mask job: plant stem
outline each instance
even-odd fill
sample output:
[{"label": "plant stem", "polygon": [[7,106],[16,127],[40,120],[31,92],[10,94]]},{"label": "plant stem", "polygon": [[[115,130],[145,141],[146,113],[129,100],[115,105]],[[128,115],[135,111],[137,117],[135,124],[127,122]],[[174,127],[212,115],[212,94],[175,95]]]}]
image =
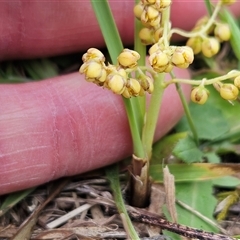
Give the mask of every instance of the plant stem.
[{"label": "plant stem", "polygon": [[210,0],[204,0],[207,11],[208,11],[208,15],[211,16],[212,14],[212,8]]},{"label": "plant stem", "polygon": [[[204,85],[212,85],[214,83],[221,81],[227,80],[233,78],[234,78],[240,75],[240,71],[236,70],[234,70],[222,76],[217,77],[210,79],[206,79],[204,83]],[[165,87],[169,85],[169,84],[176,83],[181,83],[193,85],[200,85],[202,82],[202,80],[195,80],[183,79],[173,78],[172,80],[165,83]]]},{"label": "plant stem", "polygon": [[184,95],[182,91],[182,89],[179,83],[175,83],[176,88],[177,90],[182,103],[182,105],[184,109],[185,114],[190,128],[193,135],[194,140],[197,146],[199,146],[199,140],[198,136],[197,131],[193,122],[193,120],[189,109],[188,104]]},{"label": "plant stem", "polygon": [[176,28],[171,29],[170,33],[169,34],[171,37],[174,33],[188,38],[195,37],[196,37],[203,34],[207,32],[210,27],[211,27],[215,20],[219,11],[220,11],[222,4],[221,0],[220,2],[219,0],[214,11],[211,16],[206,25],[203,26],[199,31],[193,32],[189,32]]},{"label": "plant stem", "polygon": [[[113,64],[117,64],[117,58],[119,54],[123,49],[123,45],[116,25],[110,8],[107,0],[98,1],[92,0],[91,1],[94,10],[100,27],[106,44]],[[123,97],[124,102],[130,126],[132,136],[134,149],[134,154],[140,157],[145,157],[141,141],[142,115],[139,100],[137,99],[127,99]]]},{"label": "plant stem", "polygon": [[144,158],[145,156],[144,148],[143,147],[139,130],[139,119],[136,119],[136,114],[133,113],[136,111],[136,103],[137,103],[136,101],[134,105],[133,102],[134,101],[128,101],[133,99],[127,99],[123,97],[123,99],[125,107],[127,114],[130,127],[131,133],[133,140],[133,153],[137,156],[141,158]]},{"label": "plant stem", "polygon": [[149,107],[146,113],[146,120],[143,129],[142,140],[143,146],[147,155],[147,159],[150,160],[151,156],[153,140],[157,122],[163,94],[164,90],[163,83],[165,75],[166,74],[162,73],[154,76],[154,90],[151,96]]},{"label": "plant stem", "polygon": [[118,165],[116,164],[106,168],[106,175],[108,179],[110,182],[111,189],[112,189],[115,202],[117,208],[121,218],[123,222],[124,228],[127,233],[129,239],[139,240],[138,234],[136,232],[128,215],[123,199],[122,195],[121,190],[119,179],[119,176]]},{"label": "plant stem", "polygon": [[[153,75],[154,77],[154,90],[152,94],[148,110],[147,110],[145,118],[145,125],[144,123],[142,138],[143,146],[147,155],[147,160],[150,161],[152,153],[152,146],[157,122],[163,95],[164,89],[164,80],[165,76],[166,75],[163,73]],[[169,30],[170,12],[170,7],[169,7],[164,11],[162,13],[162,17],[161,24],[164,29],[163,32],[164,45],[169,46],[168,35]]]},{"label": "plant stem", "polygon": [[[139,33],[142,27],[142,23],[136,18],[134,20],[134,26],[135,24],[134,31],[134,50],[139,53],[141,57],[138,61],[138,65],[141,66],[145,66],[146,56],[146,46],[142,44],[141,40],[139,37]],[[135,98],[134,99],[133,101],[137,102],[138,106],[138,108],[135,108],[138,110],[136,114],[138,114],[139,118],[140,132],[139,130],[140,136],[142,133],[143,121],[146,109],[146,98],[147,97],[144,96]],[[135,78],[138,78],[139,74],[138,72],[135,72]],[[135,4],[137,4],[139,1],[140,0],[135,0]]]},{"label": "plant stem", "polygon": [[123,49],[123,45],[116,25],[110,8],[109,4],[107,0],[95,1],[97,0],[91,0],[91,3],[98,21],[103,36],[113,64],[116,64],[117,58],[119,54],[122,50]]}]

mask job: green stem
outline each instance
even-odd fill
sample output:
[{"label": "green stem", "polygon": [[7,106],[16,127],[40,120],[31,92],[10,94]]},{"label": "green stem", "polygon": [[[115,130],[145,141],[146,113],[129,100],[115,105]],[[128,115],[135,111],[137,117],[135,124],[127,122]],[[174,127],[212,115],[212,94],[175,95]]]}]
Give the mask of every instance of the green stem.
[{"label": "green stem", "polygon": [[[117,58],[120,52],[122,51],[123,47],[120,36],[107,0],[95,1],[97,0],[91,0],[92,5],[100,27],[112,61],[115,65],[117,62]],[[141,113],[142,109],[140,107],[140,103],[135,99],[127,99],[123,98],[130,126],[132,136],[134,148],[134,154],[140,157],[145,157],[141,142],[141,138],[142,118],[143,113]]]},{"label": "green stem", "polygon": [[118,165],[116,164],[106,168],[106,175],[108,179],[110,182],[111,189],[112,189],[115,202],[117,208],[120,215],[122,219],[125,231],[127,232],[128,238],[129,239],[139,240],[138,234],[136,232],[133,226],[126,209],[122,195],[121,190],[121,188],[119,180],[119,174]]},{"label": "green stem", "polygon": [[149,107],[146,113],[146,119],[145,124],[143,128],[142,140],[143,146],[147,155],[148,160],[150,160],[151,156],[153,140],[157,122],[163,94],[164,90],[163,83],[165,75],[166,74],[162,73],[154,76],[154,90],[152,94],[150,102]]},{"label": "green stem", "polygon": [[[194,140],[197,146],[199,146],[199,140],[198,136],[197,131],[193,122],[193,121],[189,108],[188,104],[184,95],[182,91],[181,85],[177,82],[175,84],[177,90],[182,103],[182,105],[184,109],[185,114],[190,128],[193,135]],[[175,78],[175,76],[172,71],[171,74],[170,72],[172,78]],[[200,85],[202,82],[201,80],[201,82]],[[204,82],[205,84],[205,81]]]},{"label": "green stem", "polygon": [[134,105],[133,102],[134,101],[128,101],[133,99],[127,99],[123,97],[123,99],[125,107],[127,114],[130,127],[131,133],[133,140],[133,153],[140,158],[144,158],[145,156],[145,154],[141,140],[141,138],[139,130],[139,119],[136,118],[136,114],[134,114],[136,110],[136,101]]},{"label": "green stem", "polygon": [[[141,66],[145,66],[146,52],[146,46],[142,44],[141,40],[139,37],[139,33],[142,27],[142,23],[136,18],[135,17],[134,23],[135,27],[134,28],[134,50],[138,52],[139,53],[141,57],[138,62],[138,65]],[[133,100],[136,105],[138,105],[136,109],[137,109],[136,114],[138,114],[140,128],[139,132],[141,136],[142,133],[143,121],[146,109],[146,97],[144,96],[142,97],[138,97]],[[136,71],[135,73],[135,77],[138,78],[139,75]],[[135,4],[137,4],[139,1],[140,0],[135,0]]]},{"label": "green stem", "polygon": [[207,11],[208,11],[208,15],[211,16],[212,14],[212,8],[210,0],[204,0]]},{"label": "green stem", "polygon": [[[234,78],[240,75],[240,71],[234,70],[224,75],[210,79],[206,79],[204,82],[204,85],[212,85],[214,83],[230,79]],[[195,80],[183,79],[173,78],[172,80],[165,83],[165,87],[173,83],[181,83],[193,85],[199,85],[201,84],[203,80]]]},{"label": "green stem", "polygon": [[220,2],[219,0],[214,11],[211,16],[206,25],[202,27],[199,31],[193,32],[188,32],[181,29],[175,28],[171,29],[170,33],[169,34],[171,37],[174,33],[188,38],[196,37],[203,34],[207,32],[214,22],[221,8],[222,4],[221,0]]},{"label": "green stem", "polygon": [[194,124],[193,121],[188,105],[188,104],[184,95],[182,91],[182,89],[179,83],[176,83],[175,85],[182,103],[182,105],[184,109],[185,114],[190,128],[193,135],[194,140],[197,146],[199,146],[199,140],[197,132]]},{"label": "green stem", "polygon": [[118,55],[122,51],[123,47],[123,45],[116,25],[110,8],[109,4],[107,0],[95,1],[97,0],[91,0],[91,3],[98,21],[102,33],[113,64],[116,64]]},{"label": "green stem", "polygon": [[[164,90],[164,81],[165,75],[166,74],[162,73],[161,74],[157,74],[153,75],[154,77],[154,90],[152,94],[148,110],[147,110],[145,118],[145,123],[143,128],[142,139],[143,146],[147,155],[147,159],[149,160],[151,159],[152,151],[153,140],[158,118]],[[170,7],[168,7],[164,12],[163,10],[162,16],[161,25],[164,29],[163,33],[164,43],[167,46],[169,46],[168,37],[169,28],[170,14]]]}]

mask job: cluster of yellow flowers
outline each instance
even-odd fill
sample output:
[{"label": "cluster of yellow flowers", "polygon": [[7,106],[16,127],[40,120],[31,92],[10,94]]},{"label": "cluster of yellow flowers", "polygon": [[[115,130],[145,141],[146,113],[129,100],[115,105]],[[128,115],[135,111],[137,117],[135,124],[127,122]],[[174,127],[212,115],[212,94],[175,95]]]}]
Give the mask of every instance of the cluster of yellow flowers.
[{"label": "cluster of yellow flowers", "polygon": [[193,52],[191,48],[186,46],[170,46],[166,47],[161,43],[156,43],[149,49],[149,53],[150,55],[149,60],[150,64],[155,71],[160,73],[161,72],[170,72],[173,68],[175,66],[181,68],[188,68],[189,64],[193,63],[194,56]]},{"label": "cluster of yellow flowers", "polygon": [[[141,21],[143,27],[139,34],[139,36],[143,44],[152,45],[149,50],[149,62],[154,72],[158,73],[167,72],[171,72],[174,66],[181,68],[188,68],[194,59],[194,54],[202,53],[205,57],[211,57],[218,53],[221,42],[229,40],[231,35],[229,27],[227,24],[215,20],[215,16],[211,18],[205,17],[199,20],[188,36],[191,36],[187,42],[186,46],[173,46],[168,44],[171,33],[169,33],[170,23],[163,24],[164,15],[171,4],[171,0],[141,0],[134,8],[134,13],[137,19]],[[82,56],[83,64],[79,69],[80,73],[85,74],[86,80],[108,89],[115,93],[123,96],[127,98],[134,96],[143,96],[146,92],[153,93],[153,79],[140,70],[137,62],[141,57],[136,51],[125,49],[120,53],[117,59],[118,61],[117,65],[105,64],[105,56],[97,49],[91,48]],[[240,85],[240,76],[234,80],[234,84],[228,83],[224,84],[220,82],[213,84],[223,98],[227,100],[235,100],[238,96]],[[204,104],[208,98],[209,92],[205,87],[203,83],[193,89],[191,95],[192,101],[199,104]],[[236,0],[221,0],[220,4],[231,4]]]},{"label": "cluster of yellow flowers", "polygon": [[[198,31],[202,32],[196,36],[189,38],[186,45],[193,49],[194,54],[202,53],[206,57],[211,57],[215,55],[219,52],[220,48],[220,43],[225,41],[229,41],[231,36],[231,32],[228,24],[220,22],[215,20],[213,24],[206,28],[209,23],[209,17],[204,17],[198,21],[192,31],[192,33]],[[240,84],[240,76],[237,76],[232,83],[227,83],[217,82],[213,83],[214,88],[219,92],[222,98],[229,101],[236,100],[239,94]],[[200,104],[204,104],[207,100],[209,95],[209,91],[204,87],[206,86],[200,84],[200,86],[193,88],[191,94],[191,100],[196,103]],[[227,5],[235,3],[235,0],[221,0],[221,3]],[[200,31],[205,30],[207,31]]]},{"label": "cluster of yellow flowers", "polygon": [[118,57],[118,64],[117,66],[109,64],[105,66],[105,58],[101,51],[95,48],[91,48],[82,56],[83,64],[78,71],[83,74],[85,74],[86,81],[92,82],[98,85],[106,88],[117,94],[121,95],[127,98],[134,96],[141,96],[145,94],[145,92],[152,93],[153,89],[153,84],[152,79],[148,76],[143,74],[137,79],[129,76],[129,70],[135,70],[137,66],[137,62],[141,56],[137,52],[132,50],[126,49],[123,50]]},{"label": "cluster of yellow flowers", "polygon": [[[208,28],[206,32],[203,32],[197,36],[196,36],[189,38],[186,45],[192,48],[195,55],[201,53],[205,56],[210,58],[218,53],[220,49],[220,43],[224,41],[228,41],[230,39],[231,35],[230,29],[228,24],[219,22],[220,21],[215,21],[213,25]],[[204,17],[198,21],[192,31],[192,33],[193,33],[202,29],[208,24],[209,19],[208,17]]]},{"label": "cluster of yellow flowers", "polygon": [[[227,83],[217,82],[213,84],[213,85],[218,92],[219,92],[221,97],[224,99],[229,101],[236,100],[239,94],[240,84],[240,75],[234,79],[233,84],[231,83]],[[204,104],[207,100],[209,95],[209,91],[203,86],[200,85],[192,90],[191,95],[191,100],[196,103],[200,104]]]},{"label": "cluster of yellow flowers", "polygon": [[154,44],[149,51],[150,56],[149,58],[149,62],[152,67],[155,71],[159,73],[164,72],[170,72],[174,66],[181,68],[186,68],[193,62],[194,56],[193,52],[191,48],[186,46],[179,47],[175,46],[168,46],[164,45],[163,36],[163,28],[161,23],[162,17],[161,19],[162,14],[171,3],[171,0],[143,0],[134,7],[134,13],[137,19],[139,19],[144,27],[143,27],[139,33],[139,36],[143,44],[148,45]]},{"label": "cluster of yellow flowers", "polygon": [[140,20],[143,26],[144,26],[139,33],[139,37],[144,45],[151,45],[157,42],[161,38],[163,33],[163,29],[161,26],[161,15],[164,10],[171,5],[171,0],[142,0],[137,4],[135,5],[134,10],[135,17]]}]

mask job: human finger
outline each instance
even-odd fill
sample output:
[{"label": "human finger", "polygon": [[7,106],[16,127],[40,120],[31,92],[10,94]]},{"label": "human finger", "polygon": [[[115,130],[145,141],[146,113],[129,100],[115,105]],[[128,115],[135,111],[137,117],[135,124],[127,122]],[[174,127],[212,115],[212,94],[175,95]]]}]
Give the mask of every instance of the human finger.
[{"label": "human finger", "polygon": [[[0,2],[0,21],[5,24],[0,24],[0,60],[46,57],[76,52],[85,50],[91,47],[106,47],[94,13],[91,6],[90,1],[31,1],[19,0],[18,2],[5,0]],[[203,15],[207,13],[203,1],[197,1],[199,0],[184,2],[181,0],[174,0],[172,4],[171,19],[174,27],[178,27],[189,30],[193,27],[195,22]],[[123,1],[109,0],[124,46],[133,44],[134,26],[134,20],[133,11],[134,1]],[[240,16],[240,3],[238,0],[230,9],[238,16]]]},{"label": "human finger", "polygon": [[[127,119],[121,96],[114,94],[107,90],[88,83],[77,73],[38,82],[15,85],[0,85],[0,113],[0,160],[1,164],[0,173],[0,195],[34,186],[65,176],[69,176],[93,170],[116,162],[132,154],[132,143]],[[174,86],[170,86],[165,91],[155,138],[158,139],[169,131],[176,123],[184,112]],[[188,72],[184,70],[177,70],[178,77],[188,77]],[[183,86],[185,95],[189,95],[189,86]]]}]

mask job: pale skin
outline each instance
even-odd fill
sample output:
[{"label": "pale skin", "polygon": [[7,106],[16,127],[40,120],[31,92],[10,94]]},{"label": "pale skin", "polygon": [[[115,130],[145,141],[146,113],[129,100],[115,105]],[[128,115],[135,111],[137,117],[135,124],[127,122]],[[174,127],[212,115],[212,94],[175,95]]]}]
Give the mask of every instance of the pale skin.
[{"label": "pale skin", "polygon": [[[0,85],[0,164],[0,195],[42,184],[61,177],[82,173],[105,166],[118,161],[132,154],[132,144],[127,120],[121,97],[111,93],[85,81],[79,72],[38,82],[16,85]],[[89,1],[48,2],[30,1],[32,2],[20,1],[14,2],[5,0],[0,2],[0,22],[5,23],[0,25],[0,59],[5,60],[52,56],[74,52],[85,51],[90,47],[104,47],[104,43]],[[183,114],[182,106],[173,85],[166,90],[155,136],[155,140],[161,138],[173,127]],[[175,0],[173,5],[172,20],[174,26],[190,29],[196,20],[205,13],[203,1],[184,2]],[[111,4],[124,44],[133,43],[133,17],[132,13],[133,1],[112,1]],[[178,77],[187,78],[190,74],[185,70],[174,71]],[[233,8],[235,15],[240,15],[240,3],[238,2]],[[188,98],[190,90],[189,86],[183,86],[184,92]]]}]

